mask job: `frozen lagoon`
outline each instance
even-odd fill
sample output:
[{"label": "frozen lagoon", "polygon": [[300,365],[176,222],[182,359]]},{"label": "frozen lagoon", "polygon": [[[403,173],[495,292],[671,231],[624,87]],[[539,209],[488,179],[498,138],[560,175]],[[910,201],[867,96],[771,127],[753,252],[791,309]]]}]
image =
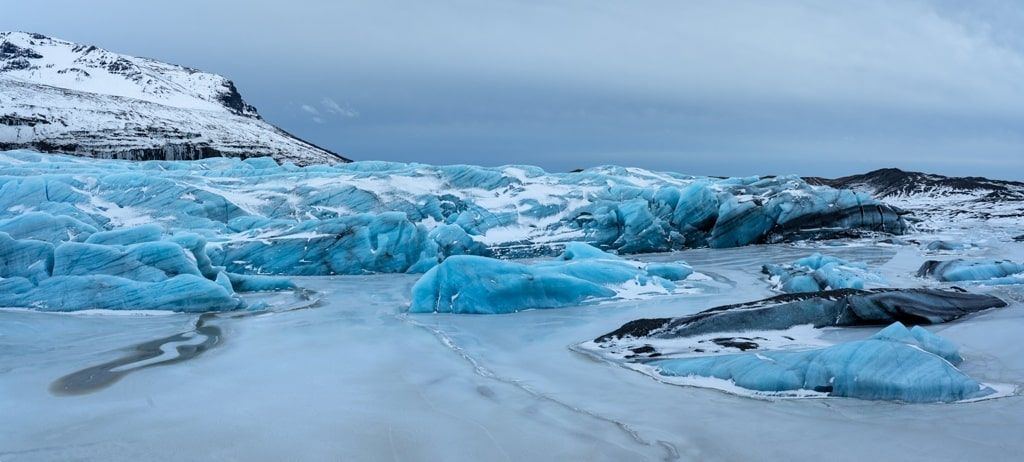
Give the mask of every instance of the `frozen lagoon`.
[{"label": "frozen lagoon", "polygon": [[[1024,449],[1024,398],[1015,396],[972,403],[916,405],[848,399],[756,400],[708,389],[669,385],[630,370],[577,353],[571,347],[640,317],[676,316],[723,304],[748,301],[773,295],[760,272],[761,264],[789,262],[815,252],[867,263],[896,287],[949,286],[912,276],[928,252],[917,246],[894,246],[858,241],[839,247],[771,245],[729,249],[702,249],[637,257],[649,261],[685,260],[696,269],[729,281],[721,291],[487,316],[406,313],[414,274],[293,278],[322,301],[316,307],[243,316],[221,314],[208,322],[221,330],[218,345],[192,359],[128,373],[115,383],[89,393],[67,396],[51,393],[53,381],[70,373],[126,356],[134,345],[192,330],[199,314],[134,315],[60,314],[23,311],[0,311],[0,460],[272,460],[291,459],[314,460],[736,460],[789,459],[1014,460]],[[981,288],[1010,302],[1010,306],[927,328],[958,344],[965,359],[961,370],[982,382],[1024,384],[1024,350],[1019,341],[1024,322],[1019,286]],[[991,241],[968,256],[1024,260],[1024,245]],[[825,340],[842,341],[868,337],[878,328],[829,330]],[[278,309],[302,304],[282,294],[269,300]]]}]

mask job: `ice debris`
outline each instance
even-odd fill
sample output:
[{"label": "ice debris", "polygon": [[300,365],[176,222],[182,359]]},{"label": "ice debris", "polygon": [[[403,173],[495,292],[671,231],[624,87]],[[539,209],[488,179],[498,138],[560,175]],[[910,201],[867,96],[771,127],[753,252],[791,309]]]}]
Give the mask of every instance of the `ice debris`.
[{"label": "ice debris", "polygon": [[585,301],[610,298],[629,293],[671,293],[676,287],[676,282],[687,278],[694,270],[682,263],[643,263],[620,258],[583,243],[569,243],[560,257],[554,260],[525,264],[477,256],[451,256],[424,274],[413,287],[410,311],[416,313],[441,312],[445,313],[484,314],[508,313],[530,309],[554,308],[577,305]]},{"label": "ice debris", "polygon": [[953,259],[954,260],[940,261],[930,260],[921,265],[917,273],[917,277],[931,277],[944,282],[975,282],[986,285],[1024,284],[1024,265],[1005,260],[975,260]]},{"label": "ice debris", "polygon": [[804,394],[815,392],[820,395],[876,400],[893,400],[907,402],[952,402],[985,397],[994,393],[993,389],[969,377],[954,366],[962,360],[952,343],[919,327],[908,329],[901,323],[896,322],[866,340],[843,343],[824,348],[799,351],[774,351],[656,360],[647,364],[662,376],[686,378],[703,377],[728,381],[741,388],[771,395]]},{"label": "ice debris", "polygon": [[792,239],[825,238],[860,231],[902,233],[907,229],[901,211],[858,192],[811,185],[796,176],[733,178],[720,179],[608,166],[569,173],[549,173],[532,166],[481,167],[464,165],[441,166],[379,162],[301,167],[258,159],[214,158],[195,161],[134,162],[80,158],[23,151],[0,152],[0,229],[15,239],[34,239],[55,245],[70,241],[103,244],[153,240],[153,228],[136,229],[137,236],[121,236],[118,229],[155,224],[169,234],[195,233],[210,242],[209,259],[229,272],[294,275],[382,272],[423,272],[452,255],[540,256],[556,254],[566,242],[581,241],[622,254],[673,250],[696,246],[728,247]]},{"label": "ice debris", "polygon": [[835,257],[816,253],[808,257],[802,258],[790,264],[779,265],[775,264],[767,264],[762,266],[762,272],[769,276],[774,285],[776,290],[789,293],[806,292],[815,292],[823,290],[852,288],[853,289],[864,289],[865,281],[880,282],[880,277],[869,271],[866,264],[859,262],[851,262]]}]

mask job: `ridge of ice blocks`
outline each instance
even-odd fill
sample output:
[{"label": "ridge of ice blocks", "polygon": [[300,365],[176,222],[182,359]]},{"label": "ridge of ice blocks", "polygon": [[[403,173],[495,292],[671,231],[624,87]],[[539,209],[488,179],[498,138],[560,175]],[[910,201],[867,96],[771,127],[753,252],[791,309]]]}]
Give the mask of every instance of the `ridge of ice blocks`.
[{"label": "ridge of ice blocks", "polygon": [[951,402],[981,398],[996,393],[993,389],[969,377],[954,366],[962,360],[952,343],[919,327],[908,329],[901,323],[896,322],[867,339],[843,343],[823,348],[798,351],[773,351],[655,360],[645,364],[661,376],[685,379],[711,378],[726,381],[731,385],[760,394],[775,395],[832,396],[876,400],[894,400],[906,402]]},{"label": "ridge of ice blocks", "polygon": [[422,276],[413,288],[410,312],[419,313],[436,312],[470,314],[489,314],[508,313],[531,309],[555,308],[576,305],[589,300],[605,299],[620,296],[670,293],[676,289],[676,282],[685,279],[694,271],[684,263],[643,263],[620,258],[583,243],[569,243],[557,259],[528,265],[479,256],[454,256],[448,258]]},{"label": "ridge of ice blocks", "polygon": [[[947,322],[984,309],[1007,306],[1002,300],[986,295],[931,289],[884,289],[866,290],[845,289],[821,292],[782,295],[754,302],[722,306],[678,318],[642,319],[629,322],[615,331],[578,345],[579,349],[671,383],[714,388],[749,396],[774,396],[787,397],[836,396],[912,402],[950,402],[989,397],[995,392],[960,372],[955,366],[963,361],[955,345],[917,325],[909,329],[904,324],[927,324]],[[821,328],[861,326],[889,325],[868,339],[832,345],[821,338]]]},{"label": "ridge of ice blocks", "polygon": [[953,259],[955,260],[941,261],[930,260],[921,265],[917,273],[917,277],[931,277],[943,282],[976,282],[980,284],[991,285],[1020,284],[1024,283],[1024,265],[1004,260],[975,260]]},{"label": "ridge of ice blocks", "polygon": [[780,331],[803,325],[809,325],[815,328],[882,325],[898,321],[915,324],[930,324],[947,322],[978,311],[1007,306],[1001,299],[988,295],[936,289],[874,289],[868,290],[841,289],[819,292],[781,295],[753,302],[717,307],[693,314],[674,318],[641,319],[628,322],[616,330],[595,339],[597,343],[613,342],[619,339],[672,338],[714,334],[723,332]]},{"label": "ridge of ice blocks", "polygon": [[[17,239],[5,232],[0,232],[0,306],[31,308],[49,311],[74,311],[92,309],[127,310],[166,310],[196,312],[234,310],[246,306],[235,292],[293,289],[291,282],[278,278],[233,274],[211,264],[203,237],[192,234],[183,234],[165,238],[157,225],[146,225],[103,232],[84,232],[74,235],[75,242],[52,239],[55,235],[50,233],[39,233],[43,240],[29,238]],[[37,229],[58,229],[68,221],[55,220]]]},{"label": "ridge of ice blocks", "polygon": [[763,265],[762,272],[768,275],[776,290],[789,293],[806,292],[815,292],[823,290],[852,288],[853,289],[863,289],[865,285],[865,280],[878,282],[880,278],[869,271],[866,264],[858,262],[851,262],[835,257],[815,253],[811,256],[800,259],[790,264],[779,265],[773,264]]},{"label": "ridge of ice blocks", "polygon": [[213,158],[204,160],[136,162],[79,158],[22,151],[0,152],[0,230],[17,239],[29,238],[55,244],[141,224],[158,223],[168,234],[195,233],[209,240],[211,262],[235,273],[312,275],[378,272],[423,272],[451,255],[539,256],[553,254],[567,242],[580,241],[623,254],[672,250],[697,246],[728,247],[791,239],[826,238],[858,231],[901,233],[907,229],[901,211],[861,193],[811,185],[796,176],[719,179],[607,166],[571,173],[549,173],[532,166],[481,167],[464,165],[446,166],[376,162],[298,167],[262,159]]}]

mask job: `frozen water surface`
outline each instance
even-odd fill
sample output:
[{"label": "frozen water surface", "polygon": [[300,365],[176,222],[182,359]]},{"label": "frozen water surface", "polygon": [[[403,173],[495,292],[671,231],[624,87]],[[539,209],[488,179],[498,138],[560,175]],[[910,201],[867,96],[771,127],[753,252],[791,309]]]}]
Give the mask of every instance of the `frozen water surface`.
[{"label": "frozen water surface", "polygon": [[[200,345],[208,339],[194,328],[202,315],[174,313],[97,313],[63,314],[16,310],[0,310],[0,460],[484,460],[742,460],[787,459],[1014,460],[1024,449],[1024,399],[1018,396],[961,404],[907,404],[849,399],[755,400],[710,389],[669,385],[639,373],[577,353],[571,347],[640,317],[676,316],[723,304],[748,301],[774,295],[760,273],[761,264],[790,262],[814,252],[867,263],[896,287],[949,287],[944,283],[913,276],[928,251],[919,247],[850,241],[832,245],[770,245],[731,249],[704,249],[644,256],[647,261],[683,261],[723,282],[721,290],[491,316],[406,313],[416,275],[305,277],[293,279],[311,294],[284,293],[263,297],[271,310],[205,315],[205,326],[216,326],[219,336],[209,349],[175,362],[175,345]],[[958,344],[965,361],[959,369],[981,382],[1024,384],[1024,348],[1019,340],[1024,323],[1019,287],[1003,286],[984,289],[1010,302],[1010,306],[927,328]],[[110,383],[61,391],[54,383],[71,373],[126,358],[131,362],[114,369],[129,371]],[[993,240],[970,256],[1021,259],[1023,245]],[[829,329],[825,341],[864,339],[879,329]],[[141,360],[137,346],[160,339],[175,341]]]}]

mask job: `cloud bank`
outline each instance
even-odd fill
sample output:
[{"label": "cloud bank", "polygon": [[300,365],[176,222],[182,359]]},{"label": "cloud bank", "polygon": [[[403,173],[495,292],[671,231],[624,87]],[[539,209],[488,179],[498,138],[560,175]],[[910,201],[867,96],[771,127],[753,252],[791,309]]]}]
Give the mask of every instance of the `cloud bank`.
[{"label": "cloud bank", "polygon": [[[175,2],[172,6],[127,2],[15,2],[0,21],[0,27],[33,31],[214,71],[231,77],[265,117],[293,132],[356,158],[451,163],[535,163],[555,171],[610,162],[702,174],[790,173],[836,175],[885,166],[1024,179],[1024,7],[1012,0],[815,2],[809,1],[694,1],[596,2],[569,0],[499,2],[456,0],[428,2],[385,0],[374,2]],[[80,17],[116,21],[117,28],[100,28]]]}]

